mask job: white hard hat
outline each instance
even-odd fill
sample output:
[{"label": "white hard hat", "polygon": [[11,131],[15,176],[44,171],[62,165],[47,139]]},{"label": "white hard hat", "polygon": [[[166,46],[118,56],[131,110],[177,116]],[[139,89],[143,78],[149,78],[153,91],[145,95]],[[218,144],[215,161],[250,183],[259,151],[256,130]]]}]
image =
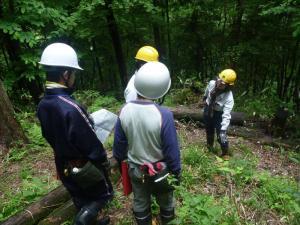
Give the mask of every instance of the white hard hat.
[{"label": "white hard hat", "polygon": [[134,84],[136,90],[138,94],[146,98],[151,99],[157,99],[163,97],[168,91],[171,85],[171,83],[170,74],[168,69],[163,63],[159,62],[149,62],[145,64],[138,70],[138,71],[135,77]]},{"label": "white hard hat", "polygon": [[42,54],[40,64],[48,66],[58,66],[74,68],[76,69],[83,70],[78,64],[78,60],[77,55],[73,48],[70,46],[66,44],[62,43],[54,43],[49,45],[44,49],[44,50]]}]

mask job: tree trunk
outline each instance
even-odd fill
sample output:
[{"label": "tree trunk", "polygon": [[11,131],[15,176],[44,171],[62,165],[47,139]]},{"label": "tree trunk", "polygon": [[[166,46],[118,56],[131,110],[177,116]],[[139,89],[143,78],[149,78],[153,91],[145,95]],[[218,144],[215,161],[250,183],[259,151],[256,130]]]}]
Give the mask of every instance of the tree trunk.
[{"label": "tree trunk", "polygon": [[100,79],[101,82],[103,82],[102,66],[101,65],[100,60],[98,56],[96,42],[94,38],[93,37],[92,44],[93,48],[93,52],[95,60],[95,63],[94,67],[96,72],[96,70],[98,71],[98,75]]},{"label": "tree trunk", "polygon": [[26,142],[27,140],[19,124],[14,116],[14,111],[10,101],[7,95],[1,80],[0,81],[0,97],[1,101],[0,108],[0,149],[4,150],[9,147],[9,146],[12,142],[17,140],[21,140]]},{"label": "tree trunk", "polygon": [[[181,119],[185,120],[202,121],[203,123],[203,110],[201,109],[192,109],[184,107],[177,107],[173,108],[169,107],[169,109],[173,114],[175,119],[177,119],[181,120]],[[244,113],[240,112],[231,112],[231,116],[232,116],[231,120],[231,124],[234,125],[238,125],[243,126],[246,118],[246,116]]]},{"label": "tree trunk", "polygon": [[[237,13],[234,19],[232,26],[231,36],[231,40],[233,45],[234,46],[238,45],[240,41],[240,36],[242,24],[242,19],[244,11],[244,4],[243,0],[237,0],[236,3],[236,7]],[[236,67],[236,61],[233,57],[231,60],[231,66],[234,70]]]},{"label": "tree trunk", "polygon": [[121,41],[120,36],[117,25],[114,15],[112,7],[112,0],[105,0],[105,7],[107,11],[106,13],[106,17],[110,34],[110,35],[112,39],[116,57],[118,64],[120,75],[121,84],[124,89],[125,89],[128,80],[127,73],[126,64],[124,59]]},{"label": "tree trunk", "polygon": [[14,216],[11,217],[7,220],[0,225],[33,225],[37,223],[39,221],[44,218],[56,208],[60,206],[70,199],[70,196],[66,189],[62,186],[60,186],[51,192],[40,200],[32,204],[27,208],[23,211]]},{"label": "tree trunk", "polygon": [[194,36],[195,34],[196,46],[195,53],[191,53],[196,55],[193,57],[194,65],[194,67],[200,75],[200,79],[203,83],[204,81],[204,65],[203,61],[204,55],[204,47],[201,34],[199,33],[199,29],[197,25],[199,16],[196,10],[194,10],[192,15],[191,18],[190,24],[191,32]]},{"label": "tree trunk", "polygon": [[[296,70],[297,55],[299,47],[300,40],[297,40],[294,48],[293,51],[291,59],[292,62],[291,63],[290,71],[289,75],[286,75],[286,78],[283,87],[283,97],[288,101],[289,101],[292,94],[292,92],[289,92],[290,88],[289,88],[294,74],[295,68]],[[287,68],[288,66],[288,61],[287,63]],[[297,76],[297,74],[294,75]]]},{"label": "tree trunk", "polygon": [[[166,51],[164,45],[162,43],[162,39],[160,29],[159,23],[157,21],[153,21],[152,25],[153,29],[153,34],[154,38],[155,46],[157,49],[159,53],[160,57],[160,61],[164,62],[165,64],[166,58]],[[160,8],[161,8],[161,0],[153,0],[152,2],[155,7]]]},{"label": "tree trunk", "polygon": [[300,112],[300,75],[299,77],[300,71],[300,63],[298,66],[298,70],[296,74],[298,74],[295,78],[295,84],[293,94],[293,98],[295,105],[295,110],[296,112]]},{"label": "tree trunk", "polygon": [[75,206],[74,205],[72,200],[70,200],[52,212],[44,219],[37,224],[40,225],[60,225],[67,221],[70,221],[75,215],[77,210]]},{"label": "tree trunk", "polygon": [[171,38],[170,23],[169,12],[169,1],[167,0],[165,0],[165,5],[166,17],[167,31],[167,35],[168,57],[167,56],[170,72],[171,70],[171,74],[174,74],[174,72],[172,68],[173,68],[172,65],[171,55],[172,51]]}]

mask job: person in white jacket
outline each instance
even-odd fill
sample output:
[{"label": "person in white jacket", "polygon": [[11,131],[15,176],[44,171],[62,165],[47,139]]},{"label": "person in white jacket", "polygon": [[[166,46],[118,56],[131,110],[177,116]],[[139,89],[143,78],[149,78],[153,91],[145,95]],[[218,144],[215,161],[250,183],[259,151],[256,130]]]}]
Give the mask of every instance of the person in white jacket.
[{"label": "person in white jacket", "polygon": [[138,51],[135,57],[136,61],[136,68],[135,72],[132,76],[128,83],[126,88],[124,92],[124,97],[126,101],[126,103],[137,99],[137,93],[134,85],[134,81],[137,70],[143,65],[148,62],[158,62],[159,58],[159,54],[157,50],[153,47],[149,46],[142,46]]},{"label": "person in white jacket", "polygon": [[229,145],[226,132],[229,126],[231,118],[231,112],[233,108],[234,104],[234,100],[231,88],[233,86],[236,79],[236,74],[234,70],[230,69],[225,69],[220,73],[218,78],[209,82],[206,88],[203,99],[205,102],[204,113],[205,129],[206,127],[207,145],[209,151],[213,151],[214,140],[215,130],[216,130],[218,142],[220,143],[221,148],[222,152],[222,156],[224,159],[228,159],[229,151]]}]

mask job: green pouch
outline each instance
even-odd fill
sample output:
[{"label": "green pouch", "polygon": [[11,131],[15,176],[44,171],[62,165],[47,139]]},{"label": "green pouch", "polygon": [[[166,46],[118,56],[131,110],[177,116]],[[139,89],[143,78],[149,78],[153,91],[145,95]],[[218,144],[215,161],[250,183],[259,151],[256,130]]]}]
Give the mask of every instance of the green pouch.
[{"label": "green pouch", "polygon": [[94,165],[90,162],[89,161],[81,168],[79,168],[79,171],[75,173],[73,170],[71,173],[72,179],[77,183],[80,188],[85,189],[90,187],[96,184],[102,180],[104,179],[104,175],[103,171],[100,170]]}]

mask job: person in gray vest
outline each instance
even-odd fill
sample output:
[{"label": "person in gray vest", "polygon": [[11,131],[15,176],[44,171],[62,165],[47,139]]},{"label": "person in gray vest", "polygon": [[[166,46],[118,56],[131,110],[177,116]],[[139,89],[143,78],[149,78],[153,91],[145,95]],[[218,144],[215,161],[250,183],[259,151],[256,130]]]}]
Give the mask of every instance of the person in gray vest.
[{"label": "person in gray vest", "polygon": [[236,79],[236,73],[231,69],[226,69],[221,72],[216,80],[211,80],[207,86],[204,95],[203,99],[205,104],[204,111],[204,117],[206,132],[207,142],[207,146],[209,151],[213,151],[214,140],[215,130],[216,130],[218,141],[220,144],[222,152],[222,157],[227,161],[229,157],[229,144],[226,132],[229,126],[231,118],[231,112],[234,105],[234,100],[231,88],[233,86]]},{"label": "person in gray vest", "polygon": [[136,68],[135,72],[130,79],[124,91],[124,97],[126,102],[128,102],[133,101],[137,99],[137,93],[134,86],[135,75],[141,66],[148,62],[157,62],[159,59],[159,54],[157,50],[154,47],[150,46],[142,46],[137,52],[135,57],[136,63],[135,68]]},{"label": "person in gray vest", "polygon": [[128,102],[121,110],[115,129],[115,133],[113,149],[113,155],[119,163],[127,158],[129,166],[129,174],[132,185],[134,197],[133,202],[133,211],[137,225],[150,225],[152,220],[151,207],[151,196],[155,197],[160,208],[160,216],[162,224],[166,224],[174,218],[175,214],[175,202],[173,194],[174,187],[169,182],[168,178],[174,176],[178,184],[181,171],[180,153],[176,130],[173,115],[169,110],[154,103],[153,100],[163,97],[169,90],[171,83],[170,75],[168,69],[163,63],[157,62],[148,62],[141,67],[136,74],[134,85],[138,95],[137,100]]}]

